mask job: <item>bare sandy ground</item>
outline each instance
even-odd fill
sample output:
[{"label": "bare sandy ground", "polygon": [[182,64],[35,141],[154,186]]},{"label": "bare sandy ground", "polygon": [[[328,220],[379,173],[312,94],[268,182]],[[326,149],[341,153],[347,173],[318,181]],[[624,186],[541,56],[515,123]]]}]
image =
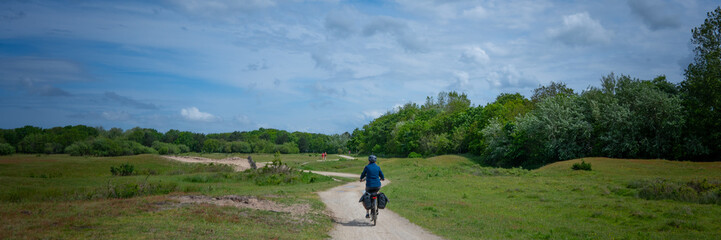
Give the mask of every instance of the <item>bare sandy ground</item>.
[{"label": "bare sandy ground", "polygon": [[[372,226],[370,220],[365,218],[365,210],[358,201],[365,189],[365,182],[353,182],[318,193],[318,194],[331,213],[334,220],[334,227],[330,234],[333,239],[442,239],[387,209],[380,210],[376,226]],[[242,198],[235,196],[228,196],[220,198],[211,198],[203,196],[183,196],[176,199],[182,202],[190,203],[213,202],[214,204],[261,209],[268,208],[274,211],[296,212],[300,209],[288,209],[268,203],[260,203],[257,199],[249,198]],[[237,171],[242,171],[250,168],[249,162],[244,158],[212,159],[197,157],[162,156],[168,159],[191,163],[205,163],[228,164],[234,166]],[[359,179],[359,175],[355,174],[317,171],[311,172],[332,177],[343,177]],[[389,179],[383,182],[383,185],[390,184]],[[354,159],[348,156],[339,155],[344,158]],[[305,210],[305,206],[301,206],[301,211]],[[392,198],[389,204],[393,204]]]},{"label": "bare sandy ground", "polygon": [[[208,164],[212,163],[219,164],[225,164],[233,166],[236,171],[243,171],[250,168],[250,164],[246,158],[235,157],[222,159],[212,159],[200,157],[180,156],[162,156],[164,158],[183,162],[190,163],[201,163]],[[260,165],[256,167],[263,167]]]}]

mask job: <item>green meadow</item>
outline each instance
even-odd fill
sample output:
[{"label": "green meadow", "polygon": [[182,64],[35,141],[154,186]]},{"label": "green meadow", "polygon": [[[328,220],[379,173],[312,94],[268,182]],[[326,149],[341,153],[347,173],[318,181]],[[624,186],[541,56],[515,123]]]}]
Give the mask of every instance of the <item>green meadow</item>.
[{"label": "green meadow", "polygon": [[[715,183],[717,197],[720,197],[721,162],[688,162],[657,160],[638,160],[595,158],[586,158],[582,161],[592,164],[592,171],[573,171],[570,166],[580,160],[558,162],[535,170],[490,168],[478,165],[471,157],[451,155],[446,155],[425,159],[390,158],[378,160],[385,174],[392,183],[381,190],[390,197],[389,208],[413,222],[445,238],[452,239],[717,239],[721,234],[721,224],[718,220],[721,215],[721,201],[714,204],[703,204],[669,199],[649,200],[640,197],[639,183],[660,181],[685,184],[691,181]],[[304,166],[308,169],[360,173],[365,161],[339,161],[308,164]]]},{"label": "green meadow", "polygon": [[[332,226],[331,218],[323,213],[325,207],[314,192],[342,184],[323,176],[315,175],[312,183],[284,183],[276,185],[258,185],[248,174],[234,173],[230,167],[219,165],[187,164],[167,160],[156,155],[143,155],[120,157],[73,157],[66,155],[13,155],[0,157],[0,217],[0,239],[30,238],[35,239],[99,238],[108,239],[186,239],[210,238],[215,239],[321,239],[326,237]],[[172,197],[185,195],[223,196],[228,195],[251,196],[289,206],[297,205],[308,206],[310,211],[300,214],[277,211],[258,210],[205,203],[199,204],[180,204]],[[136,174],[129,176],[112,176],[110,167],[129,164],[134,166]]]},{"label": "green meadow", "polygon": [[[582,159],[559,162],[534,170],[483,167],[470,155],[445,155],[426,159],[382,158],[378,161],[391,184],[381,189],[392,199],[388,208],[428,230],[447,239],[713,239],[720,235],[721,197],[721,175],[721,162],[692,162],[596,158],[584,158],[592,167],[592,171],[575,171],[570,168]],[[0,235],[1,239],[44,238],[196,239],[201,238],[226,239],[326,239],[333,223],[315,193],[344,183],[317,175],[310,182],[304,174],[303,181],[275,184],[262,184],[268,179],[245,173],[234,173],[230,167],[222,165],[188,164],[168,160],[156,155],[143,155],[120,157],[74,157],[66,155],[14,155],[0,157],[0,213],[2,220]],[[207,203],[191,204],[177,202],[176,197],[190,195],[223,196],[228,195],[251,196],[288,206],[305,205],[309,210],[301,214],[224,206]],[[366,162],[364,156],[357,156],[357,160],[317,161],[319,156],[304,154],[289,154],[280,156],[289,165],[306,170],[360,173]],[[113,176],[109,169],[123,164],[133,165],[135,174],[129,176]],[[253,158],[260,162],[272,161],[273,155],[254,153]],[[199,157],[224,158],[233,156],[203,154]],[[702,195],[685,190],[697,188],[706,189]],[[340,159],[331,154],[329,160]],[[378,224],[383,224],[382,214]]]}]

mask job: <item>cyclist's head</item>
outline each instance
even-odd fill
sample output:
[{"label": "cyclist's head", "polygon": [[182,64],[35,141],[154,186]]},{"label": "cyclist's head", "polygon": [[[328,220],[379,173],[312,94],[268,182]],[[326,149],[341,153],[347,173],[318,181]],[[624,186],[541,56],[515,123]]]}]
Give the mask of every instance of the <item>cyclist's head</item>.
[{"label": "cyclist's head", "polygon": [[374,155],[370,155],[368,158],[368,161],[371,163],[375,163],[377,159],[378,158]]}]

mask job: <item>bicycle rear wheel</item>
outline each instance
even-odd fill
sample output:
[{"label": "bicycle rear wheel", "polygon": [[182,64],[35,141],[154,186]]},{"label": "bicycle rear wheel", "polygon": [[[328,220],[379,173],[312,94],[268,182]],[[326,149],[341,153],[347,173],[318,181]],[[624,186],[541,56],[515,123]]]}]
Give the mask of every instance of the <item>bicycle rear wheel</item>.
[{"label": "bicycle rear wheel", "polygon": [[372,211],[371,209],[372,214],[372,218],[373,226],[376,226],[377,220],[378,210],[377,199],[374,199],[373,202]]}]

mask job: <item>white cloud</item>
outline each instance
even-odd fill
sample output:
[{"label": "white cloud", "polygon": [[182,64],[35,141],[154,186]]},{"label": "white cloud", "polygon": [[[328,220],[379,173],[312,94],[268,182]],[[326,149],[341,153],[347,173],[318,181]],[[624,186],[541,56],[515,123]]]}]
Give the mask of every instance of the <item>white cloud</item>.
[{"label": "white cloud", "polygon": [[587,12],[582,12],[563,17],[563,23],[562,27],[550,29],[549,33],[551,37],[567,45],[573,46],[594,44],[601,43],[609,43],[611,38],[612,33],[604,28],[599,21],[592,19]]},{"label": "white cloud", "polygon": [[473,7],[475,8],[465,10],[462,12],[462,16],[467,18],[476,19],[482,19],[488,16],[488,13],[486,9],[481,6],[480,6]]},{"label": "white cloud", "polygon": [[506,65],[494,71],[489,74],[487,80],[490,86],[493,88],[505,89],[510,88],[522,89],[525,88],[534,87],[538,85],[538,81],[526,75],[522,72],[517,69],[514,65]]},{"label": "white cloud", "polygon": [[374,119],[379,117],[383,115],[384,113],[384,111],[376,110],[367,110],[369,111],[364,111],[362,112],[363,116],[367,119]]},{"label": "white cloud", "polygon": [[470,77],[468,73],[463,71],[457,71],[453,73],[453,78],[454,80],[449,87],[450,89],[451,90],[463,92],[467,91],[472,87],[470,83]]},{"label": "white cloud", "polygon": [[473,46],[466,49],[462,54],[459,60],[464,63],[469,64],[487,64],[490,60],[490,58],[486,52],[481,48],[477,46]]},{"label": "white cloud", "polygon": [[498,56],[504,56],[508,54],[508,50],[497,45],[491,42],[487,42],[483,45],[486,50],[491,53]]},{"label": "white cloud", "polygon": [[209,113],[199,111],[199,109],[195,107],[188,107],[190,108],[185,108],[181,109],[181,115],[186,119],[192,121],[213,122],[218,121],[221,119]]}]

